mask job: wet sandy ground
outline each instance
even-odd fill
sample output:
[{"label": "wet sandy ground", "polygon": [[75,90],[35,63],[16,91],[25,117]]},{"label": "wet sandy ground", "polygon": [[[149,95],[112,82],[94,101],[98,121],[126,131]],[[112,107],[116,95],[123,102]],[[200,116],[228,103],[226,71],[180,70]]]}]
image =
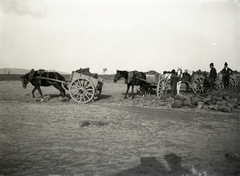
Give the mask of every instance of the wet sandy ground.
[{"label": "wet sandy ground", "polygon": [[[21,81],[1,81],[0,90],[0,175],[23,176],[57,176],[63,175],[72,176],[118,176],[163,175],[180,176],[194,165],[195,169],[200,172],[206,171],[209,176],[224,176],[240,175],[240,161],[230,161],[225,158],[225,154],[230,151],[240,153],[240,116],[237,112],[229,114],[192,109],[169,109],[161,107],[153,107],[147,103],[148,99],[138,96],[134,99],[122,99],[126,88],[122,82],[115,84],[111,82],[105,82],[100,100],[87,104],[77,104],[72,100],[65,102],[56,96],[48,96],[58,94],[57,90],[51,87],[42,89],[45,95],[44,102],[33,101],[31,95],[32,86],[28,85],[26,90],[22,89]],[[85,120],[106,122],[110,124],[102,127],[90,125],[81,129],[81,125]]]}]

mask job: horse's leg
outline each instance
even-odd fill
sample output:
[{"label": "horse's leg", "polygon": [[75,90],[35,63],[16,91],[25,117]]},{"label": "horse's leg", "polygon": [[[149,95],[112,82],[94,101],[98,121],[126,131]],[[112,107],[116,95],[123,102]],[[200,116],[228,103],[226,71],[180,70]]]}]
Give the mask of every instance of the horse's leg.
[{"label": "horse's leg", "polygon": [[54,86],[54,87],[60,91],[60,96],[62,96],[62,92],[65,97],[65,91],[62,87],[62,86],[57,83],[52,85]]},{"label": "horse's leg", "polygon": [[127,96],[130,86],[130,84],[127,84],[127,89],[125,95],[124,99],[125,98],[126,100]]},{"label": "horse's leg", "polygon": [[34,93],[37,89],[35,86],[34,89],[33,88],[32,93],[33,99],[35,99],[35,97]]},{"label": "horse's leg", "polygon": [[132,100],[134,97],[134,85],[132,85]]},{"label": "horse's leg", "polygon": [[41,96],[41,101],[43,101],[43,96],[40,86],[37,87],[37,88]]},{"label": "horse's leg", "polygon": [[144,84],[143,84],[140,86],[142,95],[144,97],[147,92]]}]

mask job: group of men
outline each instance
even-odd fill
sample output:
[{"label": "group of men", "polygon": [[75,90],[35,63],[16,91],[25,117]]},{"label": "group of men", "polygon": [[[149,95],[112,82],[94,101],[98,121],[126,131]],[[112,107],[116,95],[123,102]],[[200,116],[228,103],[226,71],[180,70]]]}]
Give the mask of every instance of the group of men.
[{"label": "group of men", "polygon": [[[224,68],[221,70],[223,83],[224,85],[224,89],[228,89],[229,88],[229,84],[230,76],[233,72],[232,69],[231,70],[228,66],[228,63],[226,62],[225,61]],[[214,69],[214,65],[212,62],[210,65],[210,73],[209,78],[210,88],[211,90],[214,89],[214,83],[217,78],[217,72],[215,68]]]},{"label": "group of men", "polygon": [[[224,67],[221,71],[222,75],[223,85],[224,83],[224,88],[227,89],[229,88],[229,84],[230,76],[233,72],[228,66],[228,64],[229,63],[225,62]],[[177,92],[177,82],[181,81],[180,80],[180,79],[177,75],[176,71],[173,68],[170,82],[172,98],[174,98],[176,96]],[[214,89],[214,82],[216,81],[217,77],[217,72],[215,68],[213,63],[210,63],[210,71],[209,78],[210,90]]]}]

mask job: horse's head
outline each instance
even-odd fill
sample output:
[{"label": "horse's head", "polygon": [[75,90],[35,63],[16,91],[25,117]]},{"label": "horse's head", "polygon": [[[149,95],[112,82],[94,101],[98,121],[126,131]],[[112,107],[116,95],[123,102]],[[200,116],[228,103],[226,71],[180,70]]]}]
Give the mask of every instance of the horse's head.
[{"label": "horse's head", "polygon": [[20,78],[23,85],[23,89],[24,87],[26,90],[27,85],[29,82],[26,75],[22,76]]},{"label": "horse's head", "polygon": [[117,71],[117,72],[114,78],[114,82],[116,83],[122,76],[122,72],[118,70]]}]

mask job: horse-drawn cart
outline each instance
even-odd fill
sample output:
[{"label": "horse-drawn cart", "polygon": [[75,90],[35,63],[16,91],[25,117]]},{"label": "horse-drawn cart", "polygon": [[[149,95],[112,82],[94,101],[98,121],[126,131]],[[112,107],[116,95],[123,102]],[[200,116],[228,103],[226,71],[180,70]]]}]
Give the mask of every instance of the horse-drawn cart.
[{"label": "horse-drawn cart", "polygon": [[[62,88],[66,91],[69,91],[69,93],[72,99],[78,103],[87,103],[93,100],[98,98],[98,95],[100,95],[102,90],[103,83],[103,79],[101,78],[94,77],[91,75],[87,75],[74,71],[73,71],[71,75],[69,80],[63,81],[57,79],[53,79],[46,77],[38,77],[38,79],[45,79],[49,81],[58,82],[62,84]],[[67,86],[68,88],[68,89],[66,88]]]},{"label": "horse-drawn cart", "polygon": [[[179,71],[178,75],[180,79],[180,80],[177,84],[177,92],[179,93],[181,86],[183,83],[186,85],[186,89],[188,92],[188,88],[191,87],[193,92],[198,95],[200,96],[201,94],[205,93],[209,90],[210,86],[206,75],[205,74],[205,73],[200,72],[195,72],[191,75],[187,73],[182,73],[182,71],[179,67],[177,71],[178,73]],[[169,71],[165,71],[163,75],[160,78],[157,87],[157,97],[161,98],[163,94],[165,94],[170,87],[170,80],[172,73]]]},{"label": "horse-drawn cart", "polygon": [[146,73],[146,79],[143,79],[138,77],[136,77],[140,80],[144,82],[145,90],[146,88],[145,92],[147,89],[147,93],[157,92],[156,93],[157,97],[160,91],[161,90],[158,90],[162,88],[158,86],[159,84],[159,82],[162,76],[161,74],[153,71],[150,71],[150,73]]},{"label": "horse-drawn cart", "polygon": [[[198,71],[192,73],[192,75],[191,75],[187,72],[182,73],[182,69],[178,69],[179,73],[180,80],[177,85],[178,93],[179,93],[181,85],[181,84],[185,84],[186,86],[186,90],[187,92],[190,87],[194,93],[198,96],[201,97],[206,93],[208,93],[210,89],[210,85],[208,77],[209,77],[209,73],[205,71],[198,70]],[[160,78],[157,86],[157,96],[161,98],[161,97],[170,87],[170,81],[171,73],[169,72],[165,72]],[[240,73],[237,72],[230,75],[229,86],[229,88],[235,88],[237,84],[240,84]],[[220,73],[219,73],[217,78],[213,85],[215,90],[223,88],[222,74]]]}]

